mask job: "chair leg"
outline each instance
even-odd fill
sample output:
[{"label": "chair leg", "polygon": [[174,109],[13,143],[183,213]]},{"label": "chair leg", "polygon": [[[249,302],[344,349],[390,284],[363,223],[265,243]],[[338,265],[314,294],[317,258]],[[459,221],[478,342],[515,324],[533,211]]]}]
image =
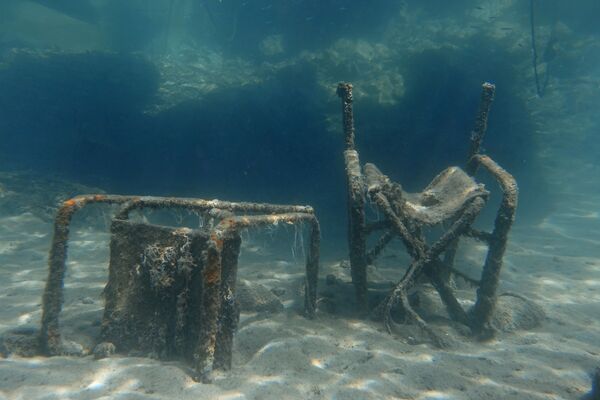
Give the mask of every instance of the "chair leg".
[{"label": "chair leg", "polygon": [[458,238],[468,230],[485,205],[485,201],[481,198],[477,197],[467,205],[461,215],[454,221],[452,225],[431,247],[428,253],[428,257],[433,260],[432,267],[430,271],[430,280],[438,292],[451,318],[458,322],[468,325],[469,320],[464,310],[460,305],[446,279],[447,272],[451,270],[451,267],[439,261],[438,257],[445,249],[446,251],[458,242]]},{"label": "chair leg", "polygon": [[365,200],[363,182],[358,153],[355,149],[355,132],[353,114],[353,104],[352,85],[347,83],[339,83],[337,90],[338,95],[342,100],[342,106],[343,128],[345,140],[345,149],[344,154],[347,178],[348,196],[348,237],[352,280],[355,287],[357,302],[359,310],[364,313],[368,312],[366,244],[366,224],[364,208]]},{"label": "chair leg", "polygon": [[450,284],[451,280],[452,272],[452,268],[454,267],[454,263],[456,255],[458,248],[459,240],[458,238],[452,242],[445,251],[444,254],[443,264],[448,267],[440,271],[440,276],[445,284]]},{"label": "chair leg", "polygon": [[368,312],[367,273],[366,238],[365,198],[359,161],[358,154],[355,150],[346,150],[344,153],[346,166],[348,198],[348,224],[349,256],[350,260],[352,281],[355,287],[358,309],[363,313]]},{"label": "chair leg", "polygon": [[236,231],[232,234],[230,239],[224,242],[223,249],[221,256],[222,269],[221,274],[221,287],[220,291],[221,299],[221,308],[218,323],[213,368],[227,370],[231,369],[233,342],[234,333],[237,328],[239,320],[239,309],[237,305],[235,296],[239,253],[240,253],[241,239],[239,232]]},{"label": "chair leg", "polygon": [[391,230],[388,230],[380,237],[374,247],[367,253],[366,258],[367,264],[372,264],[374,261],[394,237],[395,233]]},{"label": "chair leg", "polygon": [[[423,242],[409,233],[407,228],[393,211],[385,195],[381,192],[371,193],[374,200],[390,221],[397,234],[402,238],[409,252],[415,261],[410,265],[406,273],[385,300],[383,318],[387,329],[391,332],[391,309],[399,301],[407,315],[419,325],[432,339],[435,344],[443,347],[444,343],[411,308],[406,297],[406,293],[414,284],[416,279],[425,268],[439,263],[438,257],[447,247],[451,243],[469,228],[485,204],[484,200],[478,197],[472,200],[464,210],[460,216],[444,234],[427,250]],[[462,323],[466,323],[468,318],[449,287],[443,283],[438,276],[431,280],[445,304],[452,318]],[[431,272],[436,275],[436,269]]]},{"label": "chair leg", "polygon": [[[477,114],[474,128],[471,134],[469,153],[465,170],[470,176],[474,176],[478,168],[478,163],[473,161],[473,156],[479,154],[483,140],[487,130],[488,118],[492,102],[493,102],[495,91],[495,85],[485,82],[482,86],[482,92],[479,107]],[[444,259],[444,264],[448,266],[442,273],[443,280],[448,283],[451,276],[451,269],[453,266],[458,246],[459,238],[450,244],[445,252]]]},{"label": "chair leg", "polygon": [[317,305],[317,286],[319,265],[320,249],[320,226],[317,219],[313,218],[310,223],[311,223],[310,234],[309,238],[310,244],[309,251],[306,262],[306,275],[305,304],[305,312],[308,318],[313,318],[315,314]]},{"label": "chair leg", "polygon": [[393,209],[387,197],[384,193],[378,191],[370,193],[371,198],[377,206],[384,214],[391,224],[391,228],[400,238],[407,249],[408,252],[413,259],[417,259],[422,258],[425,254],[425,246],[411,234],[408,228]]},{"label": "chair leg", "polygon": [[471,323],[473,331],[482,339],[494,337],[495,331],[490,323],[495,307],[497,298],[496,293],[499,283],[499,276],[507,243],[507,236],[513,224],[518,200],[518,189],[515,179],[490,158],[486,156],[478,155],[474,157],[480,165],[484,166],[497,180],[503,191],[503,198],[497,213],[493,231],[489,243],[489,248],[483,270],[479,288],[477,292],[477,301],[471,313]]},{"label": "chair leg", "polygon": [[437,262],[433,262],[430,267],[426,269],[426,273],[430,281],[438,293],[441,299],[444,304],[451,319],[465,325],[469,326],[469,319],[467,314],[458,301],[451,287],[445,279],[445,273],[449,268],[439,261]]}]

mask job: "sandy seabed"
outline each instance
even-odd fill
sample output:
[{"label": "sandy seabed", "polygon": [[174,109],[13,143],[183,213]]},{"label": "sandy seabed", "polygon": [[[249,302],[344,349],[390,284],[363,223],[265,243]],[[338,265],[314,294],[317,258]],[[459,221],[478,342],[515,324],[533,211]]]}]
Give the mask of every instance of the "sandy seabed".
[{"label": "sandy seabed", "polygon": [[[0,360],[0,399],[418,399],[578,399],[590,389],[590,372],[600,364],[600,218],[598,211],[599,197],[562,195],[555,211],[535,226],[517,225],[512,232],[502,276],[502,290],[524,294],[544,308],[548,318],[535,330],[500,334],[493,342],[479,343],[465,339],[455,343],[449,350],[439,350],[426,343],[410,345],[404,336],[386,334],[380,323],[320,312],[315,320],[307,320],[299,314],[293,300],[284,300],[285,311],[272,314],[244,313],[235,340],[233,370],[217,375],[212,385],[193,381],[181,364],[119,355],[97,361],[91,356],[81,357],[23,358],[13,356]],[[29,213],[0,217],[0,334],[10,329],[36,326],[40,319],[40,301],[46,275],[46,259],[51,237],[51,225]],[[107,278],[108,232],[76,226],[72,238],[65,290],[66,297],[62,321],[66,335],[88,330],[101,316],[102,302],[100,294]],[[284,288],[291,296],[302,281],[302,265],[282,261],[246,262],[241,258],[240,277],[271,287]],[[340,265],[339,260],[323,260],[320,282]],[[464,259],[481,257],[483,249],[475,243],[467,243]]]}]

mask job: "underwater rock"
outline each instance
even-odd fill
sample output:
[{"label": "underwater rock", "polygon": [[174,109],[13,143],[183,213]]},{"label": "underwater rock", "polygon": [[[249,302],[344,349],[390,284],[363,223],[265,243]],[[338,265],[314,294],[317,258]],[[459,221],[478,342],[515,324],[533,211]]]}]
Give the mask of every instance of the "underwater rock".
[{"label": "underwater rock", "polygon": [[85,298],[81,298],[81,300],[80,300],[82,304],[93,304],[95,303],[94,299],[93,299],[89,297],[83,297]]},{"label": "underwater rock", "polygon": [[272,290],[270,291],[278,297],[282,297],[286,293],[286,289],[281,287],[277,288],[270,289]]},{"label": "underwater rock", "polygon": [[116,348],[114,344],[109,342],[102,342],[95,346],[93,350],[94,357],[95,359],[99,359],[106,358],[112,355],[116,352]]},{"label": "underwater rock", "polygon": [[274,313],[282,311],[284,307],[278,297],[263,285],[252,283],[246,280],[242,280],[237,284],[236,295],[240,307],[240,311],[245,312],[265,312]]},{"label": "underwater rock", "polygon": [[[5,357],[12,355],[17,355],[23,357],[33,357],[41,354],[39,343],[39,332],[37,328],[29,327],[21,327],[4,333],[0,338],[0,356]],[[62,340],[56,354],[67,356],[83,356],[87,353],[82,345],[74,341],[66,340]]]},{"label": "underwater rock", "polygon": [[226,58],[221,54],[209,48],[189,48],[183,50],[177,55],[168,55],[156,58],[154,62],[160,73],[160,79],[157,96],[154,98],[154,102],[147,107],[145,112],[150,115],[156,115],[185,103],[203,100],[209,93],[261,83],[268,77],[260,68],[245,60],[238,58]]},{"label": "underwater rock", "polygon": [[393,58],[398,56],[397,51],[383,43],[374,43],[364,40],[340,39],[323,51],[313,54],[309,60],[315,64],[319,70],[319,84],[325,89],[330,88],[331,82],[335,82],[340,75],[351,77],[356,90],[355,95],[364,101],[368,101],[381,106],[393,106],[405,95],[405,83],[403,74],[399,67],[394,64],[399,62]]},{"label": "underwater rock", "polygon": [[519,330],[529,330],[538,327],[546,317],[544,310],[538,305],[532,301],[522,296],[510,293],[504,293],[498,297],[498,300],[491,324],[497,329],[504,332],[511,332]]},{"label": "underwater rock", "polygon": [[74,341],[67,340],[63,340],[60,347],[59,354],[67,356],[84,356],[86,353],[82,345]]},{"label": "underwater rock", "polygon": [[12,355],[16,355],[24,357],[32,357],[39,354],[38,338],[37,329],[32,327],[22,327],[4,333],[0,338],[0,356],[5,357]]}]

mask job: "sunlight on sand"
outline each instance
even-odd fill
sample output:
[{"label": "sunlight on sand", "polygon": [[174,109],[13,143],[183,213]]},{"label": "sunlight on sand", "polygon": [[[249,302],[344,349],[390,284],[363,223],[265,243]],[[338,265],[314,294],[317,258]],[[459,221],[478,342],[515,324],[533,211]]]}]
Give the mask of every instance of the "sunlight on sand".
[{"label": "sunlight on sand", "polygon": [[3,243],[0,243],[0,255],[13,253],[18,247],[19,242],[13,242],[7,241]]},{"label": "sunlight on sand", "polygon": [[558,289],[565,290],[566,290],[566,283],[564,282],[559,282],[552,279],[547,278],[543,278],[538,281],[543,285],[550,286]]},{"label": "sunlight on sand", "polygon": [[423,353],[413,353],[415,354],[408,355],[404,355],[403,359],[410,361],[410,362],[427,363],[431,363],[435,360],[433,356],[431,354]]},{"label": "sunlight on sand", "polygon": [[422,393],[421,394],[417,399],[422,400],[447,400],[456,399],[456,397],[446,393],[438,391],[433,390],[429,390]]},{"label": "sunlight on sand", "polygon": [[594,287],[600,286],[600,280],[592,279],[587,279],[582,281],[584,285]]},{"label": "sunlight on sand", "polygon": [[274,341],[269,343],[264,346],[259,350],[256,352],[256,356],[267,352],[272,351],[287,344],[286,341]]},{"label": "sunlight on sand", "polygon": [[14,276],[20,280],[24,277],[25,277],[32,274],[31,273],[34,271],[31,269],[27,269],[19,271],[18,271],[14,273]]},{"label": "sunlight on sand", "polygon": [[259,385],[267,385],[275,383],[284,383],[285,381],[282,376],[268,376],[255,375],[248,377],[248,380]]},{"label": "sunlight on sand", "polygon": [[[263,316],[258,313],[243,313],[235,341],[236,353],[232,371],[227,371],[210,386],[195,382],[181,366],[142,358],[114,357],[95,362],[92,357],[10,358],[0,360],[0,372],[16,382],[7,389],[8,398],[84,398],[127,399],[206,398],[224,400],[244,400],[248,398],[299,398],[461,400],[492,393],[492,398],[560,399],[579,398],[589,387],[589,367],[598,359],[598,325],[594,319],[600,297],[600,260],[596,254],[571,247],[565,237],[594,237],[554,218],[546,222],[539,238],[524,229],[512,238],[505,266],[516,270],[504,276],[511,290],[531,297],[548,311],[549,321],[531,331],[502,334],[496,339],[482,344],[465,341],[448,351],[441,352],[427,344],[410,346],[382,331],[380,323],[359,319],[331,318],[324,313],[314,320],[301,319],[294,311]],[[41,311],[39,305],[46,276],[47,242],[30,236],[14,252],[3,256],[6,265],[15,264],[4,273],[0,296],[7,306],[0,324],[0,330],[38,323]],[[100,300],[91,291],[101,292],[106,282],[107,258],[94,248],[107,246],[108,235],[84,231],[73,244],[74,254],[67,267],[65,314],[65,325],[74,330],[80,322],[86,326],[99,317]],[[264,274],[263,284],[280,286],[301,281],[303,270],[301,265],[274,261],[276,265],[264,263],[248,264],[243,267]],[[478,262],[485,247],[466,240],[464,258]],[[598,219],[598,212],[593,211],[569,217],[578,221]],[[20,249],[27,249],[27,256],[43,253],[44,259],[22,258]],[[98,299],[91,305],[82,306],[81,299],[88,296]],[[40,231],[40,228],[15,227],[16,231]],[[298,299],[281,298],[290,308]],[[340,268],[337,260],[331,263],[333,269]],[[472,300],[460,299],[463,304],[470,304]],[[586,244],[580,249],[596,249]],[[571,254],[560,254],[566,247]]]},{"label": "sunlight on sand", "polygon": [[86,389],[92,390],[96,390],[101,388],[105,386],[109,378],[113,375],[114,371],[107,367],[104,367],[97,372],[94,376],[92,382],[86,386]]},{"label": "sunlight on sand", "polygon": [[32,313],[25,313],[18,317],[18,322],[20,325],[25,324],[29,322],[33,319],[34,315],[33,317]]},{"label": "sunlight on sand", "polygon": [[217,397],[216,400],[243,400],[247,398],[244,394],[238,391],[235,392],[222,394]]},{"label": "sunlight on sand", "polygon": [[350,329],[361,330],[366,330],[370,331],[371,329],[371,324],[360,321],[352,320],[347,323]]},{"label": "sunlight on sand", "polygon": [[373,379],[361,379],[356,381],[349,384],[348,387],[355,389],[367,391],[372,390],[377,386],[381,386],[381,382]]},{"label": "sunlight on sand", "polygon": [[600,240],[591,239],[588,235],[581,235],[581,231],[577,233],[577,236],[573,233],[570,232],[570,230],[547,219],[544,219],[538,226],[542,229],[546,230],[557,236],[576,242],[584,242],[589,244],[600,245]]},{"label": "sunlight on sand", "polygon": [[26,281],[22,281],[13,283],[10,287],[13,288],[23,288],[34,289],[43,288],[45,284],[43,281],[36,281],[28,280]]},{"label": "sunlight on sand", "polygon": [[48,359],[43,357],[39,357],[23,358],[17,357],[15,358],[7,358],[2,360],[3,362],[10,363],[17,365],[23,365],[27,367],[37,368],[43,366]]}]

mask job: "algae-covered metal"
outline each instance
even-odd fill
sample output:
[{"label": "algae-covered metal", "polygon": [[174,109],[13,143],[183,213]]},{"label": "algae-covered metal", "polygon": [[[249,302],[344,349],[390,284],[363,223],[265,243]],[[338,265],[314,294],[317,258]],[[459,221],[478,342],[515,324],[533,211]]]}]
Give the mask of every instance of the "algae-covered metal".
[{"label": "algae-covered metal", "polygon": [[[105,307],[99,344],[104,348],[113,347],[119,352],[151,356],[162,359],[184,359],[192,364],[199,379],[206,379],[214,368],[230,369],[233,336],[239,317],[235,296],[235,287],[238,258],[241,243],[240,229],[265,226],[283,223],[296,224],[304,222],[310,226],[310,246],[306,263],[305,313],[309,318],[315,314],[320,237],[319,223],[311,207],[248,203],[237,203],[214,200],[155,197],[105,195],[84,195],[65,201],[57,214],[49,260],[49,273],[43,298],[43,311],[39,342],[40,352],[47,355],[58,355],[64,353],[64,344],[60,334],[59,315],[62,308],[64,283],[70,222],[75,212],[92,203],[120,204],[120,208],[112,222],[111,229],[109,276],[105,291]],[[181,208],[198,212],[215,221],[202,230],[154,225],[129,221],[129,214],[132,210],[144,208]]]},{"label": "algae-covered metal", "polygon": [[[440,173],[421,193],[407,193],[396,183],[380,172],[374,164],[366,164],[362,167],[354,144],[355,134],[352,104],[352,84],[340,83],[337,92],[342,101],[343,128],[345,139],[345,157],[348,197],[348,222],[349,254],[353,283],[355,287],[358,306],[361,311],[369,309],[367,293],[367,265],[372,263],[394,237],[399,237],[412,259],[405,273],[383,302],[376,307],[376,311],[381,314],[389,332],[393,323],[391,316],[392,307],[399,305],[404,314],[426,332],[437,346],[445,346],[444,341],[412,308],[408,300],[407,291],[416,284],[419,277],[425,276],[436,289],[450,316],[453,320],[470,327],[474,334],[481,338],[488,338],[495,334],[490,322],[495,306],[500,272],[508,234],[514,220],[518,191],[515,179],[487,156],[480,154],[481,146],[487,127],[488,114],[494,97],[495,86],[484,82],[480,105],[471,139],[469,154],[465,171],[458,167],[451,167]],[[487,201],[489,192],[472,178],[481,165],[498,181],[504,197],[497,212],[494,230],[490,233],[474,230],[472,225]],[[454,256],[461,236],[469,236],[486,243],[489,248],[480,280],[471,279],[454,267]],[[466,278],[469,282],[478,286],[476,303],[472,310],[465,311],[456,297],[449,279],[452,274]],[[367,223],[365,216],[366,199],[370,200],[383,215],[385,219]],[[423,231],[426,227],[435,225],[448,227],[434,243],[428,243]],[[385,231],[369,251],[366,245],[368,235],[379,230]]]}]

